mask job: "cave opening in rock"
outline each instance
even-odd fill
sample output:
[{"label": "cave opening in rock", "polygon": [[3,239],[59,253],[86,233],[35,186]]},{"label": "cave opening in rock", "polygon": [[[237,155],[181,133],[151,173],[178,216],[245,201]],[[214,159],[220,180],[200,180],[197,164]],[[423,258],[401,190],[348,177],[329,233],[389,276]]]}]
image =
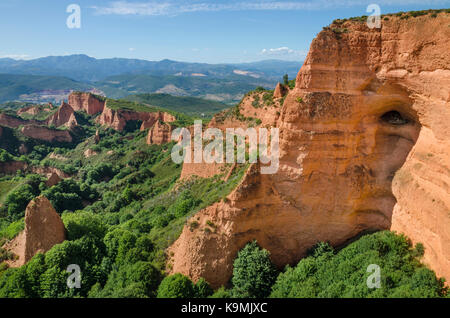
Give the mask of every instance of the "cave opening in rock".
[{"label": "cave opening in rock", "polygon": [[404,115],[397,111],[395,110],[391,110],[393,111],[389,111],[383,114],[380,118],[383,122],[393,125],[405,125],[411,122],[410,121],[410,120],[404,116]]}]

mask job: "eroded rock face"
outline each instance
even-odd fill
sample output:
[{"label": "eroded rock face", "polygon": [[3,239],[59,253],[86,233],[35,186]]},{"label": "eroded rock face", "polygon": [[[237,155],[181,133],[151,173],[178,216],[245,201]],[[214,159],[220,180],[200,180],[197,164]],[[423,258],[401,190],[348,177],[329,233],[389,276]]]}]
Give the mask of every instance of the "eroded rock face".
[{"label": "eroded rock face", "polygon": [[18,110],[17,110],[16,114],[19,116],[24,114],[35,115],[39,114],[39,112],[44,111],[42,112],[47,112],[51,111],[54,107],[53,104],[49,103],[45,105],[43,105],[31,106],[22,108]]},{"label": "eroded rock face", "polygon": [[9,162],[1,162],[0,165],[0,173],[7,174],[14,174],[19,170],[23,171],[27,169],[29,167],[28,166],[25,162],[19,161],[11,161]]},{"label": "eroded rock face", "polygon": [[158,120],[165,123],[170,123],[176,121],[176,118],[172,115],[165,112],[155,112],[157,113],[152,113],[152,114],[147,120],[143,121],[143,122],[140,128],[141,131],[151,128]]},{"label": "eroded rock face", "polygon": [[84,154],[85,158],[89,158],[90,157],[99,154],[91,149],[88,149],[84,151]]},{"label": "eroded rock face", "polygon": [[159,145],[170,142],[171,140],[172,126],[169,124],[160,122],[158,119],[156,122],[150,130],[147,136],[147,144],[157,144]]},{"label": "eroded rock face", "polygon": [[90,115],[94,115],[103,111],[106,102],[98,98],[94,95],[90,93],[82,92],[74,92],[69,95],[68,100],[68,104],[76,111],[83,111]]},{"label": "eroded rock face", "polygon": [[51,187],[57,184],[62,180],[57,173],[53,172],[50,176],[46,182],[46,185],[49,187]]},{"label": "eroded rock face", "polygon": [[285,96],[288,92],[289,91],[287,87],[280,83],[278,83],[275,88],[273,95],[276,98],[281,98]]},{"label": "eroded rock face", "polygon": [[22,125],[29,123],[29,121],[27,121],[18,117],[8,115],[4,113],[0,113],[0,125],[12,128],[16,128]]},{"label": "eroded rock face", "polygon": [[31,138],[45,141],[50,142],[66,142],[70,143],[73,139],[69,131],[65,130],[57,130],[48,128],[43,126],[33,125],[27,125],[21,128],[21,133],[24,135]]},{"label": "eroded rock face", "polygon": [[[203,277],[215,287],[226,283],[232,274],[232,262],[240,248],[253,239],[257,239],[260,245],[270,251],[273,262],[279,266],[296,263],[312,245],[319,241],[328,241],[334,245],[340,245],[363,231],[390,229],[405,233],[414,243],[421,242],[425,247],[424,261],[440,276],[450,279],[450,143],[450,95],[449,91],[450,83],[450,28],[441,27],[450,24],[450,14],[441,13],[435,18],[425,16],[404,20],[394,17],[384,22],[381,29],[368,29],[365,23],[350,22],[332,25],[320,33],[312,43],[308,56],[296,79],[296,87],[287,95],[276,124],[280,129],[280,164],[278,172],[272,175],[262,175],[253,167],[247,173],[241,185],[228,198],[227,202],[220,202],[199,212],[192,218],[202,225],[209,220],[217,225],[216,233],[207,234],[201,228],[192,231],[186,225],[180,237],[169,250],[175,254],[170,261],[174,272],[181,272],[195,279]],[[343,33],[332,31],[339,28],[349,30]]]},{"label": "eroded rock face", "polygon": [[64,225],[60,217],[54,209],[48,199],[42,196],[36,198],[30,202],[26,209],[25,216],[25,229],[13,240],[5,245],[4,248],[12,252],[18,256],[17,260],[8,262],[10,267],[18,267],[27,263],[32,257],[38,253],[44,253],[51,249],[54,245],[61,243],[65,240],[65,230]]},{"label": "eroded rock face", "polygon": [[106,105],[101,115],[96,119],[97,123],[107,126],[119,131],[123,131],[127,123],[131,121],[140,121],[142,122],[140,130],[144,130],[149,128],[153,126],[158,120],[169,123],[175,121],[176,119],[173,115],[163,112],[140,112],[124,109],[111,109]]},{"label": "eroded rock face", "polygon": [[69,127],[73,127],[77,125],[78,124],[74,114],[74,109],[68,104],[64,102],[62,102],[60,107],[56,113],[51,116],[47,119],[47,124],[49,125],[53,125],[56,127],[65,126]]}]

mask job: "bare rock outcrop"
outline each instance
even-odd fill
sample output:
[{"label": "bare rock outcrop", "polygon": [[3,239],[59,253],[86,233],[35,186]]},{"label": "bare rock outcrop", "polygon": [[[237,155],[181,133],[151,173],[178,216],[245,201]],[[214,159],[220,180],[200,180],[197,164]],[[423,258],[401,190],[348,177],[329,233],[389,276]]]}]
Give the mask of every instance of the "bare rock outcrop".
[{"label": "bare rock outcrop", "polygon": [[[225,133],[227,128],[241,129],[246,130],[250,121],[253,127],[271,127],[275,126],[280,115],[281,107],[281,100],[273,101],[268,104],[264,101],[263,94],[271,94],[268,92],[253,92],[246,95],[235,109],[229,110],[225,110],[215,115],[208,124],[207,128],[217,128],[221,130]],[[207,178],[211,177],[222,172],[225,166],[225,163],[215,163],[209,164],[190,162],[192,163],[184,163],[181,174],[180,179],[188,179],[192,174],[200,177]],[[189,128],[192,137],[195,135],[192,127]],[[191,150],[191,158],[193,158],[192,149]]]},{"label": "bare rock outcrop", "polygon": [[26,114],[34,116],[39,114],[41,112],[48,112],[54,109],[54,108],[53,104],[49,103],[45,105],[41,105],[31,106],[25,107],[18,110],[17,110],[16,114],[19,116]]},{"label": "bare rock outcrop", "polygon": [[97,128],[96,133],[94,137],[94,141],[96,145],[97,144],[100,142],[100,136],[99,131]]},{"label": "bare rock outcrop", "polygon": [[19,117],[9,115],[4,113],[0,113],[0,125],[12,128],[16,128],[22,125],[24,125],[30,123],[30,121],[25,120]]},{"label": "bare rock outcrop", "polygon": [[27,125],[21,128],[21,133],[24,135],[31,138],[45,141],[50,142],[65,142],[69,143],[73,141],[73,138],[68,130],[57,130],[48,128],[48,127],[36,125]]},{"label": "bare rock outcrop", "polygon": [[[186,274],[195,280],[203,276],[214,288],[226,283],[232,274],[232,262],[240,248],[253,239],[257,239],[260,245],[270,251],[272,260],[279,267],[298,262],[310,247],[319,241],[328,241],[334,245],[340,245],[364,231],[390,229],[405,233],[414,243],[421,242],[425,247],[424,262],[436,271],[437,275],[450,280],[450,126],[450,91],[450,28],[442,27],[450,24],[450,14],[442,12],[435,17],[427,15],[405,20],[395,16],[382,21],[382,29],[369,29],[366,24],[354,21],[337,22],[324,29],[312,42],[309,53],[296,79],[296,87],[287,94],[276,125],[280,130],[280,161],[278,173],[262,176],[254,165],[248,170],[240,186],[223,202],[217,203],[197,213],[184,228],[182,234],[170,249],[172,271]],[[207,233],[201,228],[209,220],[216,225],[216,233]],[[194,220],[201,225],[191,231],[188,224]]]},{"label": "bare rock outcrop", "polygon": [[89,158],[90,157],[98,154],[98,153],[91,149],[86,149],[83,154],[84,154],[85,158]]},{"label": "bare rock outcrop", "polygon": [[281,98],[285,96],[288,93],[289,89],[284,85],[280,83],[278,83],[275,88],[273,95],[274,98]]},{"label": "bare rock outcrop", "polygon": [[51,187],[57,184],[62,180],[58,174],[54,172],[50,175],[50,176],[46,182],[46,185],[49,187]]},{"label": "bare rock outcrop", "polygon": [[170,123],[176,121],[176,120],[175,116],[165,112],[153,112],[155,113],[151,113],[151,115],[147,120],[143,121],[143,122],[140,128],[141,131],[151,128],[158,121],[160,121],[164,123]]},{"label": "bare rock outcrop", "polygon": [[136,111],[125,109],[113,109],[109,108],[107,103],[101,115],[96,119],[97,123],[107,126],[119,131],[123,131],[128,121],[141,121],[142,123],[140,129],[143,130],[147,129],[151,127],[159,120],[168,123],[175,121],[176,119],[173,115],[163,112],[144,112]]},{"label": "bare rock outcrop", "polygon": [[23,171],[27,169],[29,167],[28,166],[25,162],[19,161],[10,161],[8,162],[1,162],[0,165],[0,173],[5,174],[14,174],[19,170]]},{"label": "bare rock outcrop", "polygon": [[172,127],[170,124],[160,122],[158,119],[155,124],[153,126],[149,131],[147,137],[147,144],[156,144],[160,145],[171,141],[171,137]]},{"label": "bare rock outcrop", "polygon": [[68,104],[76,111],[83,111],[90,115],[94,115],[103,111],[105,105],[105,101],[97,96],[93,94],[85,92],[72,92],[68,98]]},{"label": "bare rock outcrop", "polygon": [[65,240],[65,230],[64,225],[60,217],[47,198],[42,196],[36,198],[29,203],[26,209],[25,216],[25,229],[14,239],[2,247],[14,253],[19,258],[13,261],[8,261],[10,267],[18,267],[27,263],[32,257],[38,253],[44,253],[51,249],[54,245],[61,243]]},{"label": "bare rock outcrop", "polygon": [[60,107],[56,113],[51,116],[47,119],[47,124],[50,125],[54,125],[55,127],[66,126],[70,128],[75,126],[78,124],[74,113],[74,109],[68,104],[64,102],[62,102]]}]

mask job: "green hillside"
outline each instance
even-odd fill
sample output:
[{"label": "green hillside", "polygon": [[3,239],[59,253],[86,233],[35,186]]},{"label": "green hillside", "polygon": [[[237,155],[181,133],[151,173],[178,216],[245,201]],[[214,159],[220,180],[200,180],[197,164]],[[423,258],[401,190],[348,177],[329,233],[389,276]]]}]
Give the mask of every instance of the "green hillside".
[{"label": "green hillside", "polygon": [[0,103],[8,101],[14,101],[20,99],[22,94],[33,94],[45,91],[54,91],[77,90],[88,90],[92,88],[92,86],[88,84],[75,81],[65,77],[49,76],[16,75],[12,74],[0,74]]},{"label": "green hillside", "polygon": [[191,116],[200,117],[204,114],[204,117],[209,117],[229,107],[229,105],[219,102],[193,97],[186,97],[174,96],[167,94],[139,94],[137,95],[131,95],[125,98],[127,100],[133,101],[159,107],[186,114]]},{"label": "green hillside", "polygon": [[189,96],[200,97],[230,103],[238,102],[246,92],[254,89],[259,86],[263,86],[267,88],[273,88],[277,81],[269,81],[262,79],[257,79],[233,75],[226,79],[197,76],[164,76],[144,75],[128,74],[109,77],[102,81],[94,83],[96,87],[104,92],[109,98],[122,98],[129,95],[149,93],[166,93],[178,96]]}]

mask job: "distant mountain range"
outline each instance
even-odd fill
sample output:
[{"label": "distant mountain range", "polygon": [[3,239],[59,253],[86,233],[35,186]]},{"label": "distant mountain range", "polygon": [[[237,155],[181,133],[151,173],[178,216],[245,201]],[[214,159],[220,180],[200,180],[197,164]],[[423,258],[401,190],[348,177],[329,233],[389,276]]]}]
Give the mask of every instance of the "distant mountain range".
[{"label": "distant mountain range", "polygon": [[[236,64],[212,64],[179,62],[170,60],[154,61],[121,58],[97,59],[84,55],[70,55],[68,56],[52,56],[29,60],[16,60],[8,58],[0,58],[0,102],[17,100],[22,101],[41,101],[52,100],[53,96],[60,97],[66,91],[83,89],[88,90],[97,89],[109,97],[120,98],[131,94],[146,93],[167,93],[178,96],[195,96],[230,103],[239,100],[245,92],[258,86],[273,87],[287,73],[291,79],[295,77],[302,64],[298,62],[275,60],[267,60],[259,62]],[[56,91],[52,94],[46,94],[46,91]]]}]

